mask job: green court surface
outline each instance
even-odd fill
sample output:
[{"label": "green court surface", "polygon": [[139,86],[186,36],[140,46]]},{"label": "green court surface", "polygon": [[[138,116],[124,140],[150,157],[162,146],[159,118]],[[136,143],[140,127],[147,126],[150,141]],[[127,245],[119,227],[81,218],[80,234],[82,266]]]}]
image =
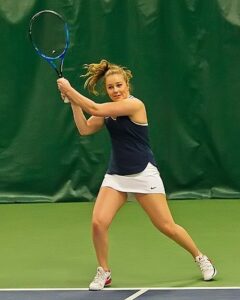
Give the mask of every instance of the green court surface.
[{"label": "green court surface", "polygon": [[[160,233],[154,228],[141,208],[136,202],[129,202],[121,209],[113,223],[110,232],[110,257],[113,279],[112,288],[135,287],[215,287],[240,286],[239,280],[240,258],[239,254],[240,244],[240,223],[239,219],[240,209],[240,200],[171,200],[169,203],[176,222],[185,227],[189,232],[202,251],[212,259],[218,270],[218,275],[213,282],[202,282],[200,273],[191,256],[184,250]],[[0,204],[1,245],[0,250],[0,288],[86,288],[95,274],[97,265],[91,239],[91,215],[93,203],[51,203],[47,204]]]}]

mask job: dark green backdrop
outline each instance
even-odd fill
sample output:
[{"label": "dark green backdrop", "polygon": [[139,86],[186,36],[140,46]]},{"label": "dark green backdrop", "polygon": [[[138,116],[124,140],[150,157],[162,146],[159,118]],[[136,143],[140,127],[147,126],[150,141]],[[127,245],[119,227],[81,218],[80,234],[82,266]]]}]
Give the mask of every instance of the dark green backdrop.
[{"label": "dark green backdrop", "polygon": [[34,52],[28,39],[28,25],[30,17],[39,10],[52,9],[62,13],[68,21],[70,27],[71,45],[65,61],[65,77],[69,78],[73,85],[87,95],[82,89],[83,81],[80,77],[83,63],[96,62],[103,58],[128,67],[133,71],[133,94],[144,101],[148,110],[151,142],[169,198],[240,198],[240,160],[239,156],[240,68],[240,5],[238,0],[60,0],[35,0],[13,1],[0,0],[1,51],[0,66],[0,202],[53,201],[78,201],[94,199],[106,169],[110,145],[106,130],[90,137],[80,137],[74,125],[70,107],[59,100],[55,73]]}]

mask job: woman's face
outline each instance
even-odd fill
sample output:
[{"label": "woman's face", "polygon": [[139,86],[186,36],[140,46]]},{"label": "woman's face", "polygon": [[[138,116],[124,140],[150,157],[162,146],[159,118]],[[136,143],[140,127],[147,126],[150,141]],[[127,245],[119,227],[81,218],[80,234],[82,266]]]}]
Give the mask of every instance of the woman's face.
[{"label": "woman's face", "polygon": [[112,101],[117,101],[125,99],[129,97],[129,87],[122,74],[110,74],[112,75],[108,75],[105,79],[105,87],[108,95]]}]

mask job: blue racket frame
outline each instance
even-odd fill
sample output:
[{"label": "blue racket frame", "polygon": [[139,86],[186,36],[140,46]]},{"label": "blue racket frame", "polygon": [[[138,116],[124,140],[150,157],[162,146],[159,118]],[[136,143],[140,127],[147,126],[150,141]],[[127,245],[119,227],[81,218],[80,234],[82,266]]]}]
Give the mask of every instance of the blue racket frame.
[{"label": "blue racket frame", "polygon": [[[33,46],[39,56],[46,60],[50,65],[56,72],[59,78],[63,77],[63,64],[66,53],[69,47],[70,42],[68,25],[67,24],[63,17],[58,13],[54,11],[50,10],[44,10],[37,13],[31,18],[29,26],[29,36]],[[39,15],[43,14],[44,13],[51,13],[59,17],[64,23],[64,28],[66,40],[66,43],[63,52],[59,55],[55,57],[52,57],[48,56],[41,52],[35,44],[32,38],[32,25],[34,21]],[[59,69],[56,63],[59,59],[60,61]]]}]

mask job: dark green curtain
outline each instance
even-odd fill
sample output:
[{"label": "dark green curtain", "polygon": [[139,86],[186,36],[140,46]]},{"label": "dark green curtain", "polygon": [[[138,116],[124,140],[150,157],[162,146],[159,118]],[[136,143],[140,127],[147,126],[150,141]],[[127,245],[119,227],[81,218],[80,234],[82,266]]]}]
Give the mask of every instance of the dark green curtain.
[{"label": "dark green curtain", "polygon": [[[33,50],[28,38],[28,24],[32,15],[42,9],[50,9],[58,11],[69,21],[71,44],[65,61],[64,74],[76,88],[88,96],[87,92],[83,90],[82,67],[84,63],[97,62],[103,58],[130,68],[134,75],[133,82],[133,94],[145,102],[148,112],[151,143],[169,198],[173,199],[200,198],[240,198],[239,120],[240,104],[239,98],[240,90],[239,76],[240,70],[240,4],[238,0],[47,0],[34,0],[14,1],[0,0],[1,47],[0,70],[0,202],[26,202],[89,201],[94,199],[97,193],[107,166],[110,149],[109,139],[106,130],[89,137],[80,137],[74,124],[70,107],[60,101],[56,85],[56,76],[48,64],[39,58]],[[93,98],[98,101],[104,101],[104,98]]]}]

